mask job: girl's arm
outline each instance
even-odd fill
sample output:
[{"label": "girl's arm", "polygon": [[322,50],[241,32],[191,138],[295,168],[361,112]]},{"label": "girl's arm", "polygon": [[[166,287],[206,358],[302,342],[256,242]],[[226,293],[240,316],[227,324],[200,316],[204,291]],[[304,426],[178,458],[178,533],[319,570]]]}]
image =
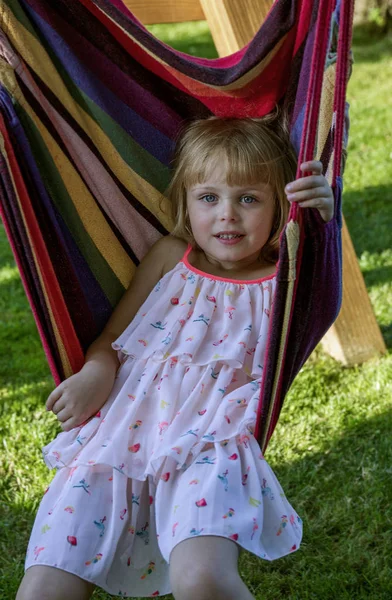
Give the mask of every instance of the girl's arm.
[{"label": "girl's arm", "polygon": [[307,208],[309,207],[318,209],[319,213],[325,222],[329,222],[334,217],[334,200],[332,190],[327,180],[322,174],[323,164],[318,161],[310,161],[301,164],[301,171],[306,172],[311,172],[312,175],[300,178],[288,184],[286,187],[287,198],[289,202],[297,202],[302,207]]},{"label": "girl's arm", "polygon": [[168,236],[158,241],[150,250],[137,269],[130,285],[114,311],[101,334],[90,346],[85,357],[85,363],[81,370],[64,381],[50,394],[46,404],[47,410],[52,410],[59,420],[64,431],[68,431],[84,422],[98,411],[106,401],[112,389],[119,363],[116,351],[112,349],[111,345],[119,336],[133,319],[140,307],[161,277],[168,271],[167,265],[172,263],[173,254],[178,254],[180,241]]}]

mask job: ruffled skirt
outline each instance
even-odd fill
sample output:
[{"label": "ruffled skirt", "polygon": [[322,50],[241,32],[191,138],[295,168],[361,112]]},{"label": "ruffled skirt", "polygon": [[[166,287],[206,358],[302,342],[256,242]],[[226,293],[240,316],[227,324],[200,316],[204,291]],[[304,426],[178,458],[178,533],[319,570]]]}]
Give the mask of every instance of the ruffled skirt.
[{"label": "ruffled skirt", "polygon": [[302,536],[302,522],[287,500],[279,483],[263,456],[253,433],[258,403],[260,380],[252,380],[241,371],[219,361],[203,366],[190,366],[172,358],[168,361],[138,360],[128,357],[120,367],[111,395],[101,411],[82,427],[61,434],[43,450],[47,465],[58,470],[41,503],[31,536],[26,561],[26,568],[35,565],[51,565],[72,573],[101,587],[113,595],[143,597],[170,594],[169,567],[171,550],[182,540],[201,535],[214,535],[229,538],[243,548],[266,560],[274,560],[298,549]]}]

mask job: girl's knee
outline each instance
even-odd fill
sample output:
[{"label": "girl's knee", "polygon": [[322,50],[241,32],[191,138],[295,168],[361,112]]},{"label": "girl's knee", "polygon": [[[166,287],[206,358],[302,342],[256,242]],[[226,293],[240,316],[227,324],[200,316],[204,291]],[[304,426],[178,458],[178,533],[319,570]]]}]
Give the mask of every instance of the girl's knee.
[{"label": "girl's knee", "polygon": [[26,572],[17,593],[16,600],[38,600],[69,600],[88,600],[91,596],[95,586],[92,584],[72,574],[56,568],[47,566],[38,565],[29,568]]},{"label": "girl's knee", "polygon": [[173,594],[176,600],[217,600],[230,598],[234,589],[238,587],[239,582],[242,582],[238,573],[237,566],[239,550],[237,546],[229,540],[213,536],[202,536],[185,540],[173,549],[170,560],[170,575]]},{"label": "girl's knee", "polygon": [[229,576],[216,573],[201,571],[202,570],[185,573],[172,582],[173,595],[176,600],[225,600],[233,597],[233,590],[237,589],[240,578],[238,574]]}]

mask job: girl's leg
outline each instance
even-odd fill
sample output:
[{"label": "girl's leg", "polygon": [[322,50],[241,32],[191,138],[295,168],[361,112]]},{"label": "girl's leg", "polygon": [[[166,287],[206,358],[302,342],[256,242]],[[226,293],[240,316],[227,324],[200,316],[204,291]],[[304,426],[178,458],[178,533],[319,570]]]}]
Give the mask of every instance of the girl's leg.
[{"label": "girl's leg", "polygon": [[53,567],[37,565],[29,568],[26,572],[17,593],[16,600],[88,600],[91,596],[95,586],[77,576]]},{"label": "girl's leg", "polygon": [[236,543],[226,538],[215,536],[201,536],[184,540],[174,547],[170,557],[170,578],[175,600],[255,600],[253,596],[240,577],[237,566],[239,554],[239,548]]}]

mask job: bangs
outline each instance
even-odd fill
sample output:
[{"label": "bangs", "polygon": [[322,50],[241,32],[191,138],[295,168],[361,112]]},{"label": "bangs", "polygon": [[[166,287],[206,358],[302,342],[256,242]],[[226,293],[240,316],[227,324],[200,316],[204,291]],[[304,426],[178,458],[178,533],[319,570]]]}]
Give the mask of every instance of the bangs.
[{"label": "bangs", "polygon": [[259,142],[257,146],[251,143],[236,139],[228,139],[216,140],[212,146],[210,139],[198,140],[194,148],[188,148],[188,153],[183,170],[183,186],[188,189],[198,184],[202,184],[210,178],[216,170],[224,165],[225,181],[229,186],[244,186],[262,182],[268,184],[277,180],[279,163],[285,159],[285,154],[281,154],[275,147],[275,153]]}]

